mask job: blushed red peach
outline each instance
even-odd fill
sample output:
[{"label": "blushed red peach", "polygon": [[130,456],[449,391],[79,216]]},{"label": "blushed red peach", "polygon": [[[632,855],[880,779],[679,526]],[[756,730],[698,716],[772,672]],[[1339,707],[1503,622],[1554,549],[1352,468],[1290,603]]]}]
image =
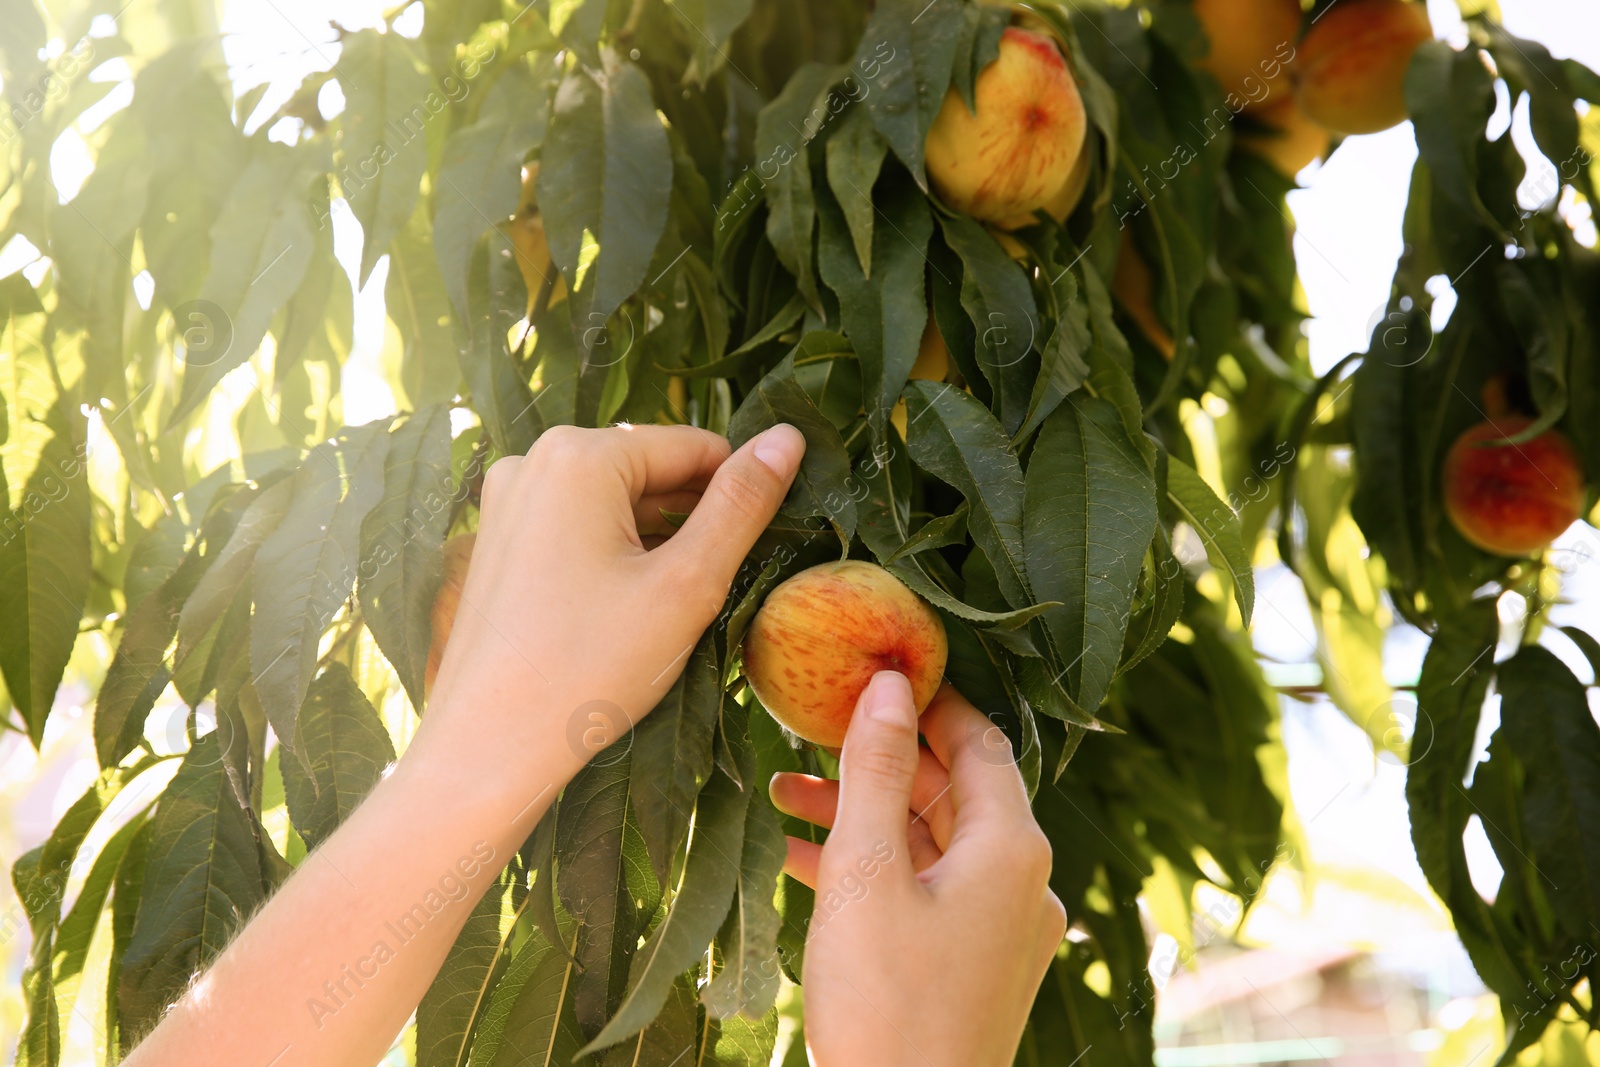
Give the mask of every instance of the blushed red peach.
[{"label": "blushed red peach", "polygon": [[801,738],[826,747],[841,746],[858,699],[872,677],[880,671],[895,670],[908,677],[919,714],[929,704],[941,684],[949,648],[943,624],[931,607],[885,569],[870,562],[849,560],[812,567],[789,578],[770,593],[752,621],[743,642],[744,673],[758,699],[777,721]]},{"label": "blushed red peach", "polygon": [[1327,129],[1344,134],[1367,134],[1390,128],[1408,118],[1404,92],[1406,72],[1416,48],[1433,36],[1425,5],[1411,0],[1344,0],[1326,10],[1301,41],[1296,66],[1297,100],[1307,116]]},{"label": "blushed red peach", "polygon": [[443,545],[443,578],[431,609],[431,640],[425,669],[424,694],[431,694],[457,613],[475,542],[475,533],[465,533],[449,539]]},{"label": "blushed red peach", "polygon": [[1008,229],[1032,224],[1035,211],[1046,206],[1065,186],[1081,154],[1087,131],[1086,113],[1076,82],[1056,39],[1044,33],[1013,27],[1004,30],[997,58],[979,73],[974,88],[975,111],[969,110],[961,94],[951,87],[928,133],[924,152],[928,175],[938,193],[952,208]]},{"label": "blushed red peach", "polygon": [[1468,542],[1497,555],[1520,557],[1539,553],[1581,516],[1586,497],[1585,479],[1576,449],[1562,433],[1552,429],[1519,444],[1498,444],[1526,429],[1532,420],[1519,416],[1505,416],[1477,424],[1463,433],[1452,446],[1445,460],[1443,482],[1446,510],[1454,526]]}]

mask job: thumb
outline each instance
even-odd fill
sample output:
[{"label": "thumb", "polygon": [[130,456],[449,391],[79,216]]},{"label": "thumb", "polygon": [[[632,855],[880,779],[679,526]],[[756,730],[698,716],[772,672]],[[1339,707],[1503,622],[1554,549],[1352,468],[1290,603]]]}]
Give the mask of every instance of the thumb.
[{"label": "thumb", "polygon": [[919,763],[917,715],[909,682],[904,675],[891,671],[877,672],[861,696],[849,725],[841,757],[841,780],[835,825],[826,845],[844,842],[850,851],[881,851],[886,844],[894,855],[908,855],[907,837],[908,815],[913,785]]},{"label": "thumb", "polygon": [[805,437],[795,427],[780,423],[751,439],[718,466],[700,499],[681,528],[656,551],[670,567],[714,585],[720,603],[745,556],[776,513],[796,475],[806,447]]}]

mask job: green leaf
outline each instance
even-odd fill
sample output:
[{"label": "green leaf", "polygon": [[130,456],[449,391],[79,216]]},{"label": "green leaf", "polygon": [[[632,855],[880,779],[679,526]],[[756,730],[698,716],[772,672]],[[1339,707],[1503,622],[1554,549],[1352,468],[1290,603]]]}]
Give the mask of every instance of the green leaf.
[{"label": "green leaf", "polygon": [[0,72],[10,96],[28,81],[42,63],[40,56],[47,45],[49,35],[35,0],[5,0],[0,8],[4,15],[5,33],[0,35]]},{"label": "green leaf", "polygon": [[796,379],[795,359],[810,343],[817,344],[819,335],[811,334],[760,381],[740,406],[729,423],[728,436],[735,449],[780,421],[791,424],[806,437],[807,448],[798,473],[781,512],[796,519],[817,515],[825,516],[838,532],[842,545],[847,546],[858,520],[856,501],[845,488],[850,472],[850,459],[837,429],[818,409],[812,398]]},{"label": "green leaf", "polygon": [[1587,661],[1596,680],[1600,682],[1600,642],[1587,632],[1575,626],[1562,626],[1561,631],[1575,643]]},{"label": "green leaf", "polygon": [[416,412],[391,433],[384,461],[383,495],[362,522],[358,592],[364,620],[385,657],[393,665],[415,708],[423,707],[423,684],[431,637],[430,612],[442,575],[440,551],[455,499],[451,473],[449,412],[445,407],[435,406]]},{"label": "green leaf", "polygon": [[125,111],[108,121],[109,134],[80,193],[53,218],[50,251],[59,272],[61,309],[84,323],[87,384],[92,396],[124,394],[124,321],[134,230],[144,206],[150,177],[150,157],[141,126],[133,115]]},{"label": "green leaf", "polygon": [[7,512],[0,534],[0,670],[35,748],[41,743],[46,721],[76,640],[90,584],[91,501],[88,479],[85,418],[62,403],[49,409],[40,423],[50,434],[39,450],[37,463],[23,487],[18,508]]},{"label": "green leaf", "polygon": [[580,926],[577,952],[580,974],[573,979],[572,1007],[583,1028],[597,1033],[608,1017],[613,974],[626,969],[636,937],[629,884],[631,858],[626,838],[629,828],[630,758],[605,751],[575,777],[562,794],[556,827],[556,858],[560,873],[556,886],[561,904]]},{"label": "green leaf", "polygon": [[1002,612],[989,611],[972,606],[960,600],[935,583],[918,564],[907,559],[884,564],[887,569],[914,591],[935,606],[977,625],[1000,630],[1015,630],[1052,608],[1061,606],[1055,601]]},{"label": "green leaf", "polygon": [[969,216],[939,216],[944,240],[960,259],[963,267],[960,284],[961,302],[976,332],[974,354],[981,371],[993,390],[999,421],[1009,434],[1016,436],[1030,411],[1029,388],[1038,393],[1046,385],[1032,386],[1030,351],[1038,344],[1039,315],[1030,285],[1021,265],[1011,258],[985,228]]},{"label": "green leaf", "polygon": [[309,852],[329,837],[376,785],[396,755],[383,722],[343,663],[333,663],[312,683],[296,722],[295,749],[300,758],[280,761],[286,802],[295,829],[303,836]]},{"label": "green leaf", "polygon": [[63,917],[56,934],[54,967],[56,982],[64,982],[81,975],[115,877],[132,840],[147,823],[141,815],[126,823],[102,846],[70,911]]},{"label": "green leaf", "polygon": [[547,116],[544,108],[528,105],[540,102],[538,90],[523,67],[515,67],[505,73],[493,90],[497,95],[512,89],[517,105],[483,114],[475,124],[453,131],[444,144],[432,230],[438,268],[453,305],[462,312],[467,308],[468,265],[474,245],[484,232],[511,216],[516,208],[521,185],[520,168],[526,154],[542,140]]},{"label": "green leaf", "polygon": [[875,227],[872,239],[873,274],[870,280],[859,262],[843,212],[829,196],[818,199],[820,230],[818,257],[822,278],[838,298],[843,328],[860,360],[868,421],[879,441],[887,441],[889,415],[916,361],[918,346],[928,316],[925,279],[926,249],[933,228],[927,200],[903,178],[883,182],[878,205],[884,225]]},{"label": "green leaf", "polygon": [[361,226],[364,236],[358,284],[364,285],[373,267],[412,213],[428,163],[428,125],[449,105],[433,86],[418,47],[401,34],[365,28],[345,37],[339,62],[335,66],[347,103],[340,119],[339,159],[342,191]]},{"label": "green leaf", "polygon": [[1579,940],[1590,937],[1592,921],[1600,914],[1600,729],[1589,709],[1585,688],[1553,653],[1541,646],[1526,646],[1499,667],[1498,686],[1501,697],[1501,725],[1498,732],[1529,772],[1522,784],[1522,806],[1527,835],[1523,844],[1527,860],[1546,882],[1552,907],[1568,935]]},{"label": "green leaf", "polygon": [[34,945],[40,959],[25,970],[23,978],[23,990],[27,998],[27,1024],[16,1052],[15,1067],[58,1067],[61,1055],[61,1029],[55,989],[49,961],[53,938],[47,936]]},{"label": "green leaf", "polygon": [[383,490],[383,466],[389,443],[386,424],[376,423],[344,432],[340,438],[316,447],[294,475],[294,496],[283,519],[258,548],[252,570],[252,591],[255,608],[250,637],[250,656],[254,685],[262,706],[279,739],[293,749],[292,739],[299,737],[295,722],[316,670],[319,644],[323,633],[353,588],[360,557],[360,531],[364,518],[380,500]]},{"label": "green leaf", "polygon": [[752,173],[764,189],[767,206],[766,234],[780,262],[794,277],[798,291],[815,310],[822,307],[813,267],[813,236],[816,214],[808,147],[827,118],[818,116],[818,104],[841,74],[840,68],[807,61],[789,79],[777,96],[758,113],[754,145],[756,161]]},{"label": "green leaf", "polygon": [[1023,528],[1027,576],[1035,596],[1061,602],[1062,606],[1045,613],[1044,622],[1064,671],[1066,691],[1080,707],[1092,711],[1105,699],[1119,661],[1144,554],[1158,525],[1154,477],[1124,433],[1116,411],[1109,402],[1075,392],[1044,421],[1027,473]]},{"label": "green leaf", "polygon": [[703,1046],[693,976],[684,973],[670,986],[664,1005],[649,1025],[636,1036],[607,1050],[602,1059],[603,1067],[680,1067],[689,1061],[690,1054],[699,1052]]},{"label": "green leaf", "polygon": [[943,103],[955,63],[957,44],[967,34],[963,5],[952,0],[884,0],[876,5],[855,53],[854,66],[871,88],[862,101],[875,126],[925,191],[927,187],[923,158],[926,133]]},{"label": "green leaf", "polygon": [[1018,437],[1026,437],[1057,407],[1063,398],[1082,387],[1092,373],[1084,357],[1093,342],[1089,331],[1087,302],[1081,297],[1076,277],[1070,268],[1064,268],[1051,282],[1055,327],[1042,349],[1040,371],[1028,404],[1027,415],[1017,433]]},{"label": "green leaf", "polygon": [[156,805],[148,848],[140,873],[142,889],[130,939],[123,954],[117,995],[120,1029],[127,1034],[144,1034],[157,1022],[165,1008],[184,992],[192,975],[214,959],[265,897],[264,878],[251,821],[230,781],[227,762],[235,757],[222,750],[219,731],[201,737],[185,756],[179,770]]},{"label": "green leaf", "polygon": [[1457,52],[1441,41],[1425,41],[1418,47],[1408,67],[1405,83],[1406,108],[1413,121],[1419,155],[1428,165],[1438,187],[1465,216],[1499,231],[1499,226],[1477,190],[1479,144],[1483,142],[1483,127],[1495,107],[1493,77],[1473,50]]},{"label": "green leaf", "polygon": [[1471,885],[1462,837],[1473,809],[1461,786],[1469,770],[1483,702],[1493,673],[1493,656],[1499,637],[1499,621],[1493,598],[1479,599],[1442,622],[1424,661],[1417,689],[1417,706],[1406,783],[1412,840],[1419,864],[1436,893],[1449,905],[1457,931],[1487,983],[1496,988],[1508,988],[1492,965],[1496,949],[1488,909]]},{"label": "green leaf", "polygon": [[965,542],[967,534],[966,521],[969,507],[963,501],[952,514],[932,517],[925,523],[884,561],[886,565],[922,552]]},{"label": "green leaf", "polygon": [[665,883],[674,857],[683,840],[695,801],[713,768],[712,744],[723,696],[714,636],[709,631],[691,653],[674,685],[650,713],[633,728],[631,786],[638,823],[659,882]]},{"label": "green leaf", "polygon": [[398,378],[401,389],[414,411],[432,404],[448,404],[457,394],[461,377],[451,306],[434,253],[436,232],[420,208],[391,244],[389,268],[385,284],[385,309],[400,335],[402,348]]},{"label": "green leaf", "polygon": [[129,109],[143,124],[149,159],[155,164],[140,225],[140,239],[154,284],[154,302],[171,310],[196,297],[211,260],[213,228],[253,150],[234,124],[229,105],[232,95],[220,63],[212,62],[216,39],[201,34],[175,44],[136,73],[134,98]]},{"label": "green leaf", "polygon": [[486,1062],[494,1067],[553,1067],[572,1063],[583,1041],[574,1012],[574,994],[580,968],[562,951],[538,937],[526,939],[507,972],[506,983],[519,979],[521,984],[503,1019],[485,1017],[485,1028],[493,1022],[502,1027],[493,1058],[480,1059],[475,1048],[471,1063],[475,1066]]},{"label": "green leaf", "polygon": [[732,857],[740,854],[749,799],[731,778],[719,771],[712,775],[696,806],[696,816],[683,876],[667,913],[634,957],[629,976],[628,990],[617,1012],[583,1052],[588,1053],[613,1045],[648,1026],[664,1006],[677,976],[700,959],[726,913],[739,877],[739,867]]},{"label": "green leaf", "polygon": [[198,408],[224,376],[253,356],[275,315],[295,293],[311,259],[315,244],[308,190],[313,179],[320,181],[325,164],[316,141],[293,148],[271,142],[262,142],[235,182],[210,232],[212,259],[197,302],[180,305],[178,326],[184,341],[179,359],[185,364],[181,394],[168,424],[176,424]]},{"label": "green leaf", "polygon": [[[656,111],[649,81],[638,67],[605,50],[603,70],[578,69],[568,74],[556,92],[553,115],[542,152],[538,192],[552,256],[573,291],[575,325],[581,325],[585,351],[592,344],[590,327],[601,327],[643,280],[669,215],[673,171],[670,143]],[[580,278],[579,263],[585,232],[600,244],[599,253]]]},{"label": "green leaf", "polygon": [[875,207],[871,195],[889,146],[873,127],[866,112],[860,107],[850,110],[839,128],[827,141],[825,149],[826,170],[829,186],[845,218],[863,274],[870,277],[871,272]]},{"label": "green leaf", "polygon": [[[724,1067],[771,1067],[779,1031],[778,1011],[774,1009],[758,1019],[752,1020],[737,1016],[722,1020],[708,1019],[706,1025],[712,1038],[710,1057],[702,1062]],[[797,1042],[802,1048],[803,1057],[803,1040],[797,1037]]]},{"label": "green leaf", "polygon": [[1188,522],[1205,544],[1207,555],[1213,566],[1229,574],[1244,623],[1249,625],[1254,601],[1253,573],[1250,556],[1244,543],[1238,517],[1215,493],[1199,474],[1178,459],[1168,457],[1167,496],[1184,521]]},{"label": "green leaf", "polygon": [[420,1067],[465,1067],[499,980],[507,969],[508,918],[514,874],[508,869],[477,903],[416,1010],[416,1064]]},{"label": "green leaf", "polygon": [[786,858],[787,845],[783,827],[765,796],[751,791],[736,897],[717,938],[723,965],[700,995],[711,1017],[724,1020],[739,1014],[751,1020],[762,1020],[772,1006],[780,985],[777,939],[783,921],[774,904],[776,886]]},{"label": "green leaf", "polygon": [[1129,620],[1119,672],[1128,670],[1157,649],[1166,638],[1181,615],[1186,595],[1183,569],[1173,554],[1165,530],[1158,525],[1140,577],[1140,605]]},{"label": "green leaf", "polygon": [[754,0],[675,0],[669,7],[693,32],[689,37],[694,53],[694,58],[684,76],[686,80],[702,84],[730,62],[727,52],[730,37],[749,16]]},{"label": "green leaf", "polygon": [[[480,416],[496,449],[505,455],[524,455],[543,429],[542,407],[536,407],[525,370],[509,347],[508,333],[525,312],[527,299],[525,283],[509,250],[509,239],[498,229],[483,235],[472,254],[467,313],[457,326],[457,359],[474,409]],[[555,341],[560,327],[554,314],[546,314],[538,334],[537,355],[543,357],[546,343]],[[550,360],[546,359],[543,374],[548,392],[551,384]],[[557,307],[565,310],[566,301]]]},{"label": "green leaf", "polygon": [[261,544],[278,526],[288,512],[295,490],[295,479],[285,478],[263,489],[246,510],[214,562],[199,580],[185,601],[179,615],[177,659],[180,665],[199,649],[207,635],[216,626],[245,584]]},{"label": "green leaf", "polygon": [[982,405],[958,388],[944,383],[913,381],[906,386],[910,456],[919,467],[954,487],[969,504],[968,529],[994,565],[1003,595],[1014,608],[1028,607],[1033,602],[1025,575],[1025,555],[1022,532],[1024,481],[1021,468],[1000,425]]}]

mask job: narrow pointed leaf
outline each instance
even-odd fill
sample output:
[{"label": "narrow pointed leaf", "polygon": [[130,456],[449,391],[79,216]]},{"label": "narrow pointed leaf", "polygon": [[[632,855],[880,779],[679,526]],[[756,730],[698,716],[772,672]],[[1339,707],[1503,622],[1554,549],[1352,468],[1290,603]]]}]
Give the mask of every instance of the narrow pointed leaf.
[{"label": "narrow pointed leaf", "polygon": [[449,411],[440,405],[416,412],[392,433],[384,460],[383,495],[362,522],[358,593],[364,619],[384,655],[394,667],[415,708],[423,707],[423,683],[431,636],[430,612],[442,575],[440,550],[455,500],[451,479]]},{"label": "narrow pointed leaf", "polygon": [[1167,495],[1182,519],[1192,526],[1203,542],[1212,565],[1229,575],[1243,620],[1248,626],[1254,603],[1254,581],[1250,555],[1244,542],[1238,516],[1216,494],[1194,469],[1174,458],[1168,457]]},{"label": "narrow pointed leaf", "polygon": [[1080,707],[1093,712],[1106,696],[1121,656],[1126,628],[1146,548],[1154,535],[1158,516],[1154,477],[1126,436],[1114,408],[1108,402],[1080,393],[1071,395],[1044,422],[1025,478],[1024,541],[1028,579],[1035,595],[1061,603],[1042,617],[1065,675],[1066,690]]},{"label": "narrow pointed leaf", "polygon": [[271,725],[285,743],[298,736],[294,722],[315,673],[320,637],[353,588],[359,561],[361,524],[383,493],[383,469],[389,438],[381,422],[349,431],[341,439],[315,448],[295,475],[294,497],[282,521],[257,551],[251,575],[255,610],[251,628],[250,660],[255,688]]},{"label": "narrow pointed leaf", "polygon": [[700,797],[682,881],[666,915],[634,957],[626,995],[615,1014],[584,1052],[591,1052],[613,1045],[647,1026],[665,1004],[676,977],[696,962],[725,916],[739,876],[737,858],[741,853],[748,800],[731,778],[719,772],[713,775]]},{"label": "narrow pointed leaf", "polygon": [[398,33],[365,29],[346,38],[336,69],[347,103],[341,118],[340,159],[343,173],[352,177],[343,190],[364,234],[358,283],[364,285],[370,272],[412,212],[428,162],[427,126],[448,104],[432,86],[419,50],[409,39]]},{"label": "narrow pointed leaf", "polygon": [[121,1031],[132,1035],[145,1033],[186,987],[192,975],[216,957],[265,897],[263,873],[250,819],[228,779],[226,762],[233,757],[221,749],[219,731],[202,737],[188,753],[158,803],[141,872],[142,889],[130,939],[123,955],[117,996]]}]

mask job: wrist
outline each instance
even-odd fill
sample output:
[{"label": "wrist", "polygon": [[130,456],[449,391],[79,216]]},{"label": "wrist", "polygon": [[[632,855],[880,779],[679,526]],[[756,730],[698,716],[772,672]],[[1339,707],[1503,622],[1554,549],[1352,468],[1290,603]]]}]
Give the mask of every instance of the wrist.
[{"label": "wrist", "polygon": [[438,694],[392,774],[398,786],[452,808],[465,826],[515,839],[519,845],[582,764],[570,751],[541,709],[528,709],[514,721],[477,714],[487,703],[476,709],[463,706],[447,694]]}]

